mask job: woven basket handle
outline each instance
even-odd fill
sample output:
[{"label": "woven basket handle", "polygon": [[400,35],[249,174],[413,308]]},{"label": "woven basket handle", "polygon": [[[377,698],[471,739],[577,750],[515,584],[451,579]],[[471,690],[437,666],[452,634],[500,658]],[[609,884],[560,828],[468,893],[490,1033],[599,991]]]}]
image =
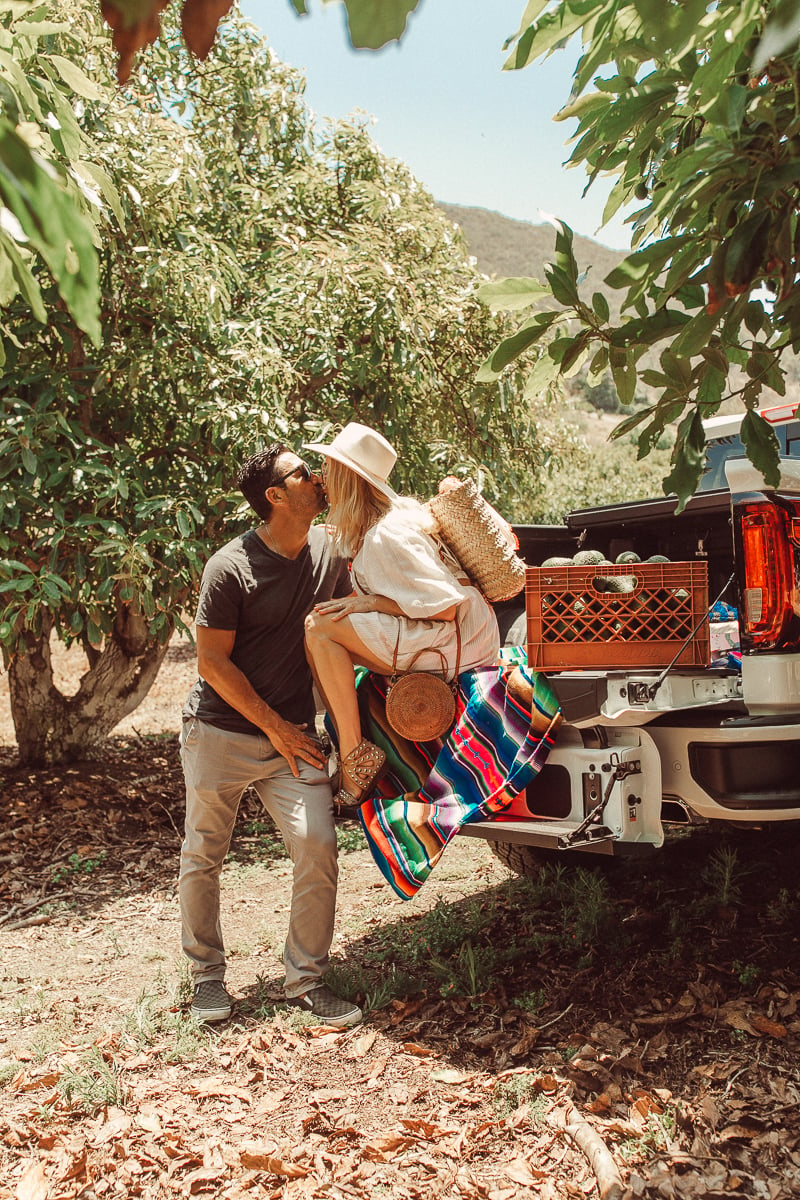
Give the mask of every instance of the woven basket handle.
[{"label": "woven basket handle", "polygon": [[[434,647],[421,649],[414,654],[403,674],[412,671],[414,663],[421,655],[430,651],[438,654],[442,662],[442,674],[446,680],[448,672],[447,660],[443,651]],[[461,636],[458,615],[455,616],[455,624],[457,647],[454,682],[458,679],[461,656]],[[397,678],[397,658],[399,650],[400,634],[399,628],[393,656],[392,671],[392,682]]]}]

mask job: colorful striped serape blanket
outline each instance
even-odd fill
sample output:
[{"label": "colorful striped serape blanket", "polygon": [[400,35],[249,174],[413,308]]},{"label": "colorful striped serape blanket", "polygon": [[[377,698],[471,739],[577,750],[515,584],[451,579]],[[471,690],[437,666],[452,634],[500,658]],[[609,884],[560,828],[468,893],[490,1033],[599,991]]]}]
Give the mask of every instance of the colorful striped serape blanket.
[{"label": "colorful striped serape blanket", "polygon": [[374,861],[397,894],[406,900],[412,898],[429,875],[449,842],[463,825],[489,818],[502,812],[537,774],[546,761],[561,719],[558,703],[547,678],[514,661],[464,672],[459,678],[456,724],[444,740],[413,744],[399,736],[388,724],[385,712],[386,678],[361,671],[357,683],[363,734],[385,751],[389,769],[380,782],[379,793],[361,807],[359,815]]}]

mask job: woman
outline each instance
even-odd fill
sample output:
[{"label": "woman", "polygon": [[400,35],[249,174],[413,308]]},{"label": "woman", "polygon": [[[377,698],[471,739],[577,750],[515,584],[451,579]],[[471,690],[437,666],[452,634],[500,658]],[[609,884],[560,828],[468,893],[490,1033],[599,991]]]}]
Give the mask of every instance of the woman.
[{"label": "woman", "polygon": [[352,562],[353,596],[319,604],[306,620],[306,650],[318,687],[338,733],[341,775],[335,807],[346,809],[366,801],[385,764],[384,751],[362,737],[353,667],[357,664],[383,676],[409,668],[441,671],[443,653],[451,675],[497,661],[501,642],[494,612],[477,588],[470,583],[457,561],[433,535],[434,521],[426,509],[416,501],[399,497],[386,482],[398,456],[384,436],[359,423],[350,423],[328,444],[314,443],[304,446],[326,456],[324,478],[334,539]]}]

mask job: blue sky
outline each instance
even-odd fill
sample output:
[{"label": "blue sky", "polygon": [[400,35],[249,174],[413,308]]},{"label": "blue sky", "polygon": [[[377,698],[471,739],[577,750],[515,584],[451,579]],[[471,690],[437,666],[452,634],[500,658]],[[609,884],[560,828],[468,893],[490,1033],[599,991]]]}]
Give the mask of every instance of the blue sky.
[{"label": "blue sky", "polygon": [[376,119],[371,134],[384,153],[403,160],[437,200],[493,210],[518,219],[540,224],[544,213],[558,216],[579,232],[616,249],[629,246],[627,230],[619,219],[599,230],[608,185],[599,181],[582,200],[585,177],[580,168],[564,169],[570,125],[553,122],[552,116],[568,97],[575,52],[562,51],[521,71],[502,71],[504,40],[518,29],[525,0],[424,0],[410,18],[405,38],[378,51],[353,50],[346,35],[344,6],[309,0],[310,16],[298,18],[288,0],[241,0],[242,13],[261,29],[280,59],[305,71],[308,104],[319,117],[345,117],[358,109]]}]

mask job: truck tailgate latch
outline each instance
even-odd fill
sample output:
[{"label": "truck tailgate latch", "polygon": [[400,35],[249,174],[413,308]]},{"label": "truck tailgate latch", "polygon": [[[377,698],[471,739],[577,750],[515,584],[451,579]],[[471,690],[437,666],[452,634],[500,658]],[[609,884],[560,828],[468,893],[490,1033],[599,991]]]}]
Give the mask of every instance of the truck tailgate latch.
[{"label": "truck tailgate latch", "polygon": [[616,783],[631,775],[641,773],[641,765],[639,760],[620,762],[615,753],[608,764],[603,764],[602,771],[610,773],[602,799],[598,803],[572,831],[559,837],[558,844],[560,849],[574,848],[595,842],[610,839],[615,836],[601,821],[606,806]]}]

